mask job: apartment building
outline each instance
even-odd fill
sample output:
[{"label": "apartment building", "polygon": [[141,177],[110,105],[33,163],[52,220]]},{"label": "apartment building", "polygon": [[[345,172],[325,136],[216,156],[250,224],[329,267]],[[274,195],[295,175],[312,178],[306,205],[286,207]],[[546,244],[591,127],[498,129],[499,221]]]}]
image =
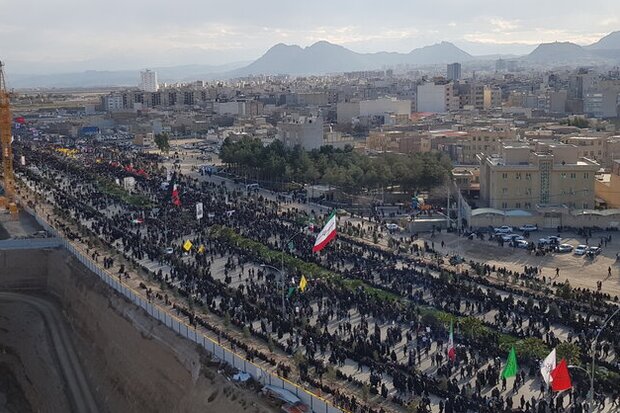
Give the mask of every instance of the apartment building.
[{"label": "apartment building", "polygon": [[454,97],[453,83],[442,81],[437,82],[427,82],[417,86],[416,101],[416,108],[417,112],[444,113],[454,110],[459,110],[459,105],[458,98]]},{"label": "apartment building", "polygon": [[533,148],[526,143],[502,144],[499,155],[480,155],[480,200],[482,205],[498,209],[517,209],[532,210],[539,206],[564,205],[570,208],[583,209],[593,208],[595,199],[595,175],[600,167],[598,163],[587,158],[579,158],[577,146],[559,143],[555,144],[539,143]]},{"label": "apartment building", "polygon": [[277,128],[278,129],[277,136],[285,145],[290,146],[300,145],[303,149],[308,150],[317,149],[324,145],[323,119],[319,117],[307,116],[291,115],[283,121],[278,123]]},{"label": "apartment building", "polygon": [[620,160],[614,160],[611,169],[611,173],[607,174],[601,174],[597,175],[595,183],[595,194],[597,199],[602,200],[607,208],[620,208]]}]

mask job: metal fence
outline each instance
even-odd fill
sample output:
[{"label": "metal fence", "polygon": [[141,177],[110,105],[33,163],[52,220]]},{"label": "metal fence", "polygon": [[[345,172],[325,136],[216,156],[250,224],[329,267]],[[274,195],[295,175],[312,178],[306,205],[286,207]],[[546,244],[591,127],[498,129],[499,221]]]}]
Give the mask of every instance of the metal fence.
[{"label": "metal fence", "polygon": [[263,384],[276,386],[290,391],[295,394],[316,413],[341,413],[342,411],[323,398],[259,366],[233,351],[218,344],[215,340],[204,334],[196,331],[193,327],[166,309],[155,303],[151,303],[143,297],[141,293],[128,286],[123,284],[111,273],[102,268],[84,252],[66,239],[60,236],[56,230],[52,227],[34,211],[29,208],[25,207],[48,232],[60,240],[60,244],[79,260],[86,267],[112,288],[126,297],[133,303],[142,308],[150,315],[158,320],[183,337],[195,342],[204,348],[217,359],[225,362],[235,368],[247,373],[254,379]]}]

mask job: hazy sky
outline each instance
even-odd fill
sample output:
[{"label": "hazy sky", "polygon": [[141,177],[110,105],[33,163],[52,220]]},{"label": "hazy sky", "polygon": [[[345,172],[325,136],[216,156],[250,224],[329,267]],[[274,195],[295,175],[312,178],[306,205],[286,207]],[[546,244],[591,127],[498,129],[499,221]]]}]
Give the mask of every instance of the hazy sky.
[{"label": "hazy sky", "polygon": [[360,53],[383,50],[407,52],[412,49],[444,40],[451,41],[472,54],[503,52],[525,53],[541,42],[564,41],[588,44],[608,33],[620,29],[620,8],[617,0],[574,1],[570,0],[447,0],[431,1],[405,0],[315,0],[311,1],[285,0],[216,1],[210,0],[0,0],[0,56],[15,73],[33,73],[93,69],[133,69],[141,67],[197,63],[204,64],[219,64],[256,59],[272,45],[281,42],[306,46],[321,39],[344,45]]}]

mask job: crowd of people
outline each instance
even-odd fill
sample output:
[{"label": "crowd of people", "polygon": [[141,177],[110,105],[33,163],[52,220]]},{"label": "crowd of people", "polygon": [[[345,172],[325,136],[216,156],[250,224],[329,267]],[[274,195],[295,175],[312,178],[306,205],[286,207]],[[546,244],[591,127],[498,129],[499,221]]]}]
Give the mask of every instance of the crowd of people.
[{"label": "crowd of people", "polygon": [[[366,230],[342,220],[347,231],[320,254],[311,253],[315,235],[306,228],[309,217],[319,222],[326,217],[311,208],[283,207],[281,200],[176,173],[170,177],[170,190],[161,189],[167,175],[155,155],[125,153],[97,147],[75,160],[59,153],[51,145],[17,146],[17,153],[24,154],[30,166],[18,168],[24,181],[56,209],[47,217],[71,238],[95,236],[108,245],[102,261],[106,268],[118,268],[119,275],[131,276],[111,251],[116,250],[148,271],[147,261],[161,267],[151,276],[167,289],[175,289],[214,315],[226,319],[264,344],[260,347],[239,339],[225,327],[209,321],[190,304],[170,301],[163,291],[156,294],[145,284],[150,297],[171,306],[195,325],[204,327],[242,351],[249,360],[258,359],[275,367],[283,376],[292,376],[291,362],[276,356],[277,350],[287,355],[302,354],[296,364],[301,381],[330,395],[336,404],[354,412],[381,412],[389,407],[374,407],[358,394],[365,391],[405,407],[414,403],[418,412],[429,412],[432,405],[441,412],[531,412],[592,411],[587,401],[588,379],[575,374],[573,390],[566,397],[543,391],[528,396],[525,382],[539,383],[538,366],[541,353],[518,344],[533,338],[544,351],[570,342],[576,350],[572,362],[586,365],[590,360],[590,344],[602,321],[615,307],[619,298],[543,278],[530,266],[520,273],[474,261],[457,265],[444,262],[435,245],[412,237],[394,240],[397,252],[362,237],[363,232],[381,233],[381,216],[368,217]],[[598,403],[620,404],[620,338],[614,333],[620,322],[613,322],[600,336],[596,361],[612,373],[605,378],[597,378]],[[136,190],[153,204],[149,207],[130,204],[127,199],[106,191],[102,182],[114,182],[132,174],[120,166],[131,164],[133,170],[145,170],[148,176],[136,176]],[[519,347],[521,370],[510,389],[500,378],[502,360],[511,344]],[[288,266],[285,277],[268,268],[281,265],[279,250],[322,271],[315,274],[302,272],[305,267]],[[457,358],[451,361],[446,356],[448,319],[456,321]],[[294,291],[283,299],[280,292],[296,285],[302,274],[310,280],[306,291]],[[170,192],[175,185],[179,190],[180,206],[171,203]],[[195,217],[195,206],[199,201],[207,213],[200,221]],[[357,398],[337,381],[357,388]],[[184,241],[190,240],[194,248],[183,248]],[[258,243],[270,251],[254,247]],[[274,354],[267,347],[278,348]]]}]

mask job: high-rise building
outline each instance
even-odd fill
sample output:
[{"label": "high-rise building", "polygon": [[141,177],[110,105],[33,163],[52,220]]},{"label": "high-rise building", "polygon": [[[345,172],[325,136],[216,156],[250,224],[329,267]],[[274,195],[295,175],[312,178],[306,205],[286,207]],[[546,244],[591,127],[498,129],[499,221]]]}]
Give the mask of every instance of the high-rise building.
[{"label": "high-rise building", "polygon": [[461,79],[461,65],[462,64],[458,63],[447,64],[447,79],[450,81],[457,81]]},{"label": "high-rise building", "polygon": [[139,88],[146,92],[157,92],[158,90],[157,73],[148,69],[140,72],[140,83]]}]

